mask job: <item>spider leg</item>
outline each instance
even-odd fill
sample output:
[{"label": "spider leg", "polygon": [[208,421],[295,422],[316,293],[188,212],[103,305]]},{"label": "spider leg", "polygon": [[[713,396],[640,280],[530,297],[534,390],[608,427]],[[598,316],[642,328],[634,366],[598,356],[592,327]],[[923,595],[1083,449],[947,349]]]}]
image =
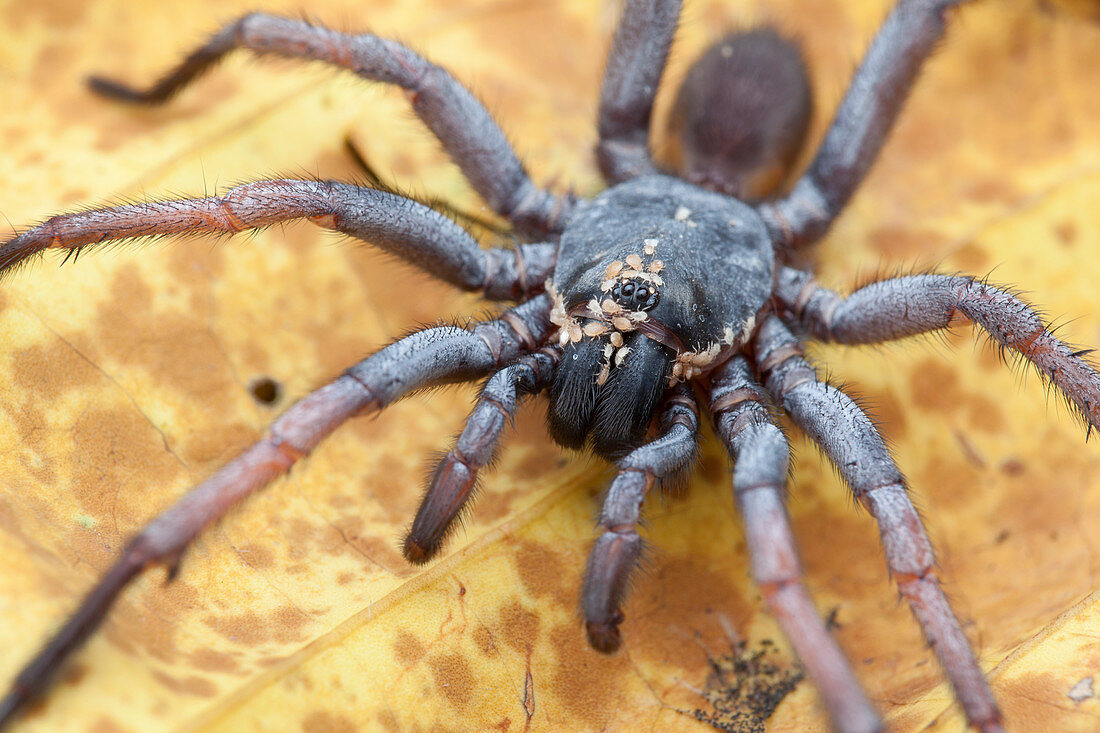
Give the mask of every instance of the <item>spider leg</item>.
[{"label": "spider leg", "polygon": [[550,301],[544,294],[504,313],[500,318],[479,323],[470,330],[454,327],[439,327],[422,330],[398,341],[351,367],[341,376],[298,401],[271,425],[268,435],[181,498],[178,502],[152,521],[126,546],[120,558],[88,595],[75,614],[19,674],[6,697],[0,701],[0,727],[12,719],[26,703],[44,691],[60,664],[95,631],[117,596],[135,576],[154,563],[167,566],[169,579],[175,574],[186,546],[205,528],[239,502],[286,472],[350,417],[374,413],[414,390],[474,379],[520,355],[548,336]]},{"label": "spider leg", "polygon": [[964,0],[899,0],[875,36],[851,82],[826,135],[809,168],[785,197],[761,205],[759,209],[777,243],[791,249],[810,244],[821,238],[849,200],[876,159],[925,59],[929,56],[945,30],[945,11]]},{"label": "spider leg", "polygon": [[619,461],[618,472],[606,495],[599,522],[606,529],[593,545],[587,565],[582,593],[582,604],[589,644],[598,651],[610,654],[619,648],[621,641],[619,626],[623,620],[621,605],[628,588],[629,578],[642,553],[642,542],[637,532],[642,502],[655,481],[675,473],[694,457],[698,444],[698,410],[692,390],[683,384],[669,391],[659,418],[661,434],[657,439],[634,450]]},{"label": "spider leg", "polygon": [[1035,310],[1008,291],[970,277],[939,275],[917,275],[875,282],[843,298],[833,291],[818,286],[810,274],[789,268],[782,268],[776,295],[815,338],[847,344],[866,344],[901,338],[947,327],[958,313],[982,327],[1003,347],[1010,348],[1035,365],[1041,375],[1061,390],[1091,428],[1100,426],[1100,374],[1082,358],[1081,353],[1055,337]]},{"label": "spider leg", "polygon": [[617,183],[632,178],[657,172],[648,152],[649,128],[654,98],[662,75],[680,12],[680,0],[629,0],[623,9],[610,52],[601,88],[598,121],[599,140],[596,151],[601,171],[608,182]]},{"label": "spider leg", "polygon": [[457,439],[454,446],[438,463],[403,546],[403,553],[411,563],[424,564],[437,554],[454,523],[474,493],[478,472],[490,462],[505,426],[514,416],[521,396],[538,393],[547,387],[552,380],[560,353],[557,348],[545,348],[522,357],[490,377],[462,432]]},{"label": "spider leg", "polygon": [[878,524],[890,570],[948,676],[971,725],[985,733],[1002,732],[1000,712],[975,657],[936,577],[934,554],[918,514],[909,497],[904,479],[869,417],[845,393],[819,380],[813,368],[801,356],[801,345],[776,316],[765,318],[755,337],[757,367],[765,377],[768,390],[799,427],[817,443],[849,485],[858,501],[869,511]]},{"label": "spider leg", "polygon": [[804,585],[797,550],[784,503],[784,492],[789,466],[788,441],[769,416],[766,394],[754,377],[746,359],[737,356],[712,375],[710,394],[712,413],[717,432],[735,462],[733,482],[738,509],[743,517],[753,576],[770,609],[823,698],[835,726],[841,731],[881,731],[881,721],[859,684],[842,652],[828,631]]},{"label": "spider leg", "polygon": [[572,199],[543,191],[533,184],[501,130],[481,103],[451,75],[402,44],[369,34],[349,35],[301,21],[259,13],[244,16],[222,29],[149,88],[141,91],[97,76],[89,79],[90,88],[105,96],[136,103],[156,104],[164,102],[230,52],[241,47],[254,52],[319,61],[350,70],[364,78],[397,85],[407,92],[414,110],[491,208],[525,232],[544,234],[561,230],[573,205]]},{"label": "spider leg", "polygon": [[466,290],[483,290],[486,298],[515,299],[540,288],[554,267],[556,245],[547,243],[483,250],[466,231],[445,216],[417,202],[387,192],[331,181],[278,179],[260,181],[231,188],[223,196],[169,201],[152,201],[57,215],[0,245],[0,275],[47,249],[63,249],[70,253],[105,243],[140,237],[217,232],[230,234],[296,219],[307,219],[319,226],[341,232],[372,243],[446,281]]}]

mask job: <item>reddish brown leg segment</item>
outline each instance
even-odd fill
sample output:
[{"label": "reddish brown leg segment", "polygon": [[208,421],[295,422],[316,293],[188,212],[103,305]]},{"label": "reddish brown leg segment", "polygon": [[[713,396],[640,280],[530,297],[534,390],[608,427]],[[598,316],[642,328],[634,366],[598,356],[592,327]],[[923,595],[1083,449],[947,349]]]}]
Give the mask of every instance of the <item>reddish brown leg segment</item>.
[{"label": "reddish brown leg segment", "polygon": [[882,730],[882,722],[857,681],[845,657],[828,631],[802,581],[802,571],[783,498],[789,465],[789,446],[781,431],[769,418],[765,395],[744,357],[736,357],[718,369],[711,379],[711,409],[718,434],[735,462],[733,486],[739,510],[743,518],[753,575],[769,607],[822,696],[836,729],[846,732]]},{"label": "reddish brown leg segment", "polygon": [[812,438],[835,465],[859,501],[877,521],[890,570],[941,663],[971,724],[985,733],[1001,733],[1001,717],[986,680],[938,581],[932,548],[897,467],[870,419],[845,393],[820,381],[812,367],[801,357],[800,344],[776,316],[764,320],[754,339],[759,370],[765,375],[768,390],[799,427]]},{"label": "reddish brown leg segment", "polygon": [[44,691],[59,665],[94,632],[117,596],[137,573],[154,563],[167,565],[172,576],[186,547],[204,529],[241,500],[283,474],[350,417],[376,412],[412,390],[475,378],[523,353],[527,343],[544,341],[549,332],[549,297],[542,295],[506,313],[503,319],[484,322],[469,330],[453,327],[431,328],[406,337],[350,368],[345,374],[294,404],[272,425],[267,436],[194,489],[149,524],[127,546],[118,562],[89,594],[82,605],[43,650],[20,673],[7,696],[0,703],[0,727],[10,720],[28,701]]}]

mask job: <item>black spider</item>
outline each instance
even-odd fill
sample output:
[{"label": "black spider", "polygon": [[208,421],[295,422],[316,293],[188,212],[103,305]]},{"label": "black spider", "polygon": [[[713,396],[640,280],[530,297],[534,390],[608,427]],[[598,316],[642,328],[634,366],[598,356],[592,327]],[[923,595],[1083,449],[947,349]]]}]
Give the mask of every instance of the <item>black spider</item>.
[{"label": "black spider", "polygon": [[127,582],[151,563],[174,565],[195,536],[240,499],[284,473],[347,418],[378,410],[414,389],[491,375],[458,444],[441,460],[405,543],[406,558],[422,563],[437,553],[522,394],[550,391],[550,432],[561,445],[590,448],[619,465],[600,518],[604,528],[588,564],[582,599],[589,641],[602,652],[617,650],[625,589],[642,547],[636,530],[642,498],[654,482],[683,467],[696,451],[697,396],[701,396],[735,462],[734,486],[758,583],[841,730],[875,730],[882,725],[805,592],[782,497],[788,464],[788,445],[768,412],[779,406],[822,447],[880,526],[890,568],[939,655],[971,723],[985,731],[1000,730],[1000,714],[936,578],[932,552],[896,467],[869,419],[843,392],[826,386],[802,357],[798,335],[844,343],[873,343],[943,328],[957,315],[966,316],[1036,365],[1093,426],[1100,424],[1099,374],[1052,334],[1030,308],[1006,291],[967,277],[924,275],[880,281],[843,298],[816,285],[809,273],[794,267],[800,250],[822,236],[869,169],[921,64],[943,32],[943,12],[957,2],[903,0],[883,24],[809,169],[784,197],[745,203],[770,190],[799,150],[808,116],[808,91],[796,50],[768,30],[732,36],[715,45],[688,76],[674,116],[681,179],[661,174],[648,155],[648,129],[652,102],[680,10],[677,2],[629,1],[617,31],[601,93],[597,158],[611,189],[586,202],[535,188],[486,110],[446,73],[399,44],[367,35],[349,36],[299,22],[255,13],[227,27],[147,93],[95,79],[99,93],[139,102],[161,102],[235,47],[325,61],[409,90],[413,106],[491,208],[537,242],[483,251],[460,227],[435,211],[391,193],[328,181],[274,180],[239,186],[219,197],[128,205],[57,216],[0,246],[0,269],[9,270],[49,248],[69,254],[103,242],[174,233],[239,231],[299,218],[367,240],[453,284],[520,305],[472,328],[442,327],[420,331],[387,347],[291,407],[272,425],[271,433],[146,527],[69,622],[19,677],[0,707],[1,724],[43,689],[61,661],[91,633]]}]

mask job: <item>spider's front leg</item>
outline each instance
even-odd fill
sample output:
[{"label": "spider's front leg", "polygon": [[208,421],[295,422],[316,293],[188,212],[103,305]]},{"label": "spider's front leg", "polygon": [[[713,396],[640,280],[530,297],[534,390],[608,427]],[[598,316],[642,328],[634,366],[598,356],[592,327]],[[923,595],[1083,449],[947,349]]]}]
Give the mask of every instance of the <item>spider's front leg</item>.
[{"label": "spider's front leg", "polygon": [[944,33],[946,11],[966,0],[899,0],[871,43],[809,168],[785,197],[760,205],[759,210],[767,223],[774,241],[782,247],[791,249],[810,244],[822,237],[850,199],[875,161],[924,62]]},{"label": "spider's front leg", "polygon": [[776,401],[819,446],[851,488],[857,500],[870,512],[878,524],[889,569],[940,661],[971,724],[984,733],[1001,733],[1001,716],[988,685],[956,617],[945,596],[936,573],[934,554],[920,519],[910,499],[905,481],[869,417],[845,393],[819,380],[814,369],[802,358],[801,345],[777,317],[771,316],[762,323],[755,338],[757,369],[766,377],[766,386]]},{"label": "spider's front leg", "polygon": [[1042,376],[1057,387],[1085,420],[1090,430],[1100,427],[1100,375],[1083,357],[1093,350],[1076,350],[1053,335],[1044,321],[1034,309],[1006,290],[970,277],[928,274],[903,277],[875,282],[843,298],[834,292],[818,285],[808,273],[785,267],[780,271],[776,296],[814,338],[846,344],[868,344],[903,338],[948,327],[957,313],[982,327],[1003,347],[1014,350],[1034,365]]},{"label": "spider's front leg", "polygon": [[157,104],[167,100],[233,50],[241,48],[255,52],[318,61],[344,68],[370,80],[397,85],[408,93],[414,111],[440,141],[444,148],[488,205],[524,232],[540,235],[561,230],[574,204],[571,197],[554,195],[535,186],[505,136],[482,104],[446,71],[400,43],[368,34],[349,35],[301,21],[259,13],[247,15],[223,28],[147,90],[137,90],[114,81],[93,76],[89,85],[100,94],[131,102]]},{"label": "spider's front leg", "polygon": [[881,730],[882,722],[857,681],[847,661],[819,615],[801,579],[802,572],[783,498],[789,467],[789,447],[785,437],[769,416],[764,389],[757,383],[745,358],[736,356],[711,376],[711,408],[717,432],[735,462],[733,483],[737,504],[743,519],[753,576],[771,610],[820,693],[837,729],[844,732]]},{"label": "spider's front leg", "polygon": [[220,197],[146,202],[59,215],[23,232],[0,245],[0,273],[7,272],[49,249],[64,250],[67,256],[109,242],[161,235],[211,233],[234,233],[299,219],[367,241],[464,290],[480,290],[490,299],[518,299],[527,293],[539,291],[554,266],[556,247],[552,244],[519,244],[515,249],[503,248],[482,249],[465,230],[441,214],[417,202],[390,193],[333,181],[274,179],[234,187]]},{"label": "spider's front leg", "polygon": [[0,703],[0,727],[12,719],[30,700],[43,692],[63,661],[95,631],[116,598],[133,578],[152,564],[166,565],[172,577],[185,550],[200,532],[249,495],[284,474],[350,417],[374,414],[406,394],[419,389],[475,379],[527,351],[528,344],[544,342],[550,330],[548,296],[541,295],[503,314],[500,319],[481,322],[469,330],[455,327],[431,328],[412,334],[351,367],[343,375],[294,404],[271,427],[267,436],[199,485],[144,528],[127,546],[118,560],[59,632],[19,674],[7,696]]},{"label": "spider's front leg", "polygon": [[604,532],[594,545],[588,561],[582,592],[582,604],[589,644],[603,653],[615,652],[621,644],[620,625],[623,619],[621,605],[629,585],[629,577],[637,564],[643,549],[637,530],[643,499],[655,482],[673,475],[695,456],[698,445],[698,410],[691,389],[684,383],[668,392],[659,415],[660,435],[657,439],[634,450],[619,461],[617,474],[606,494],[600,520]]},{"label": "spider's front leg", "polygon": [[[488,381],[464,428],[452,448],[437,464],[403,546],[403,552],[407,560],[416,564],[426,563],[436,555],[474,494],[480,470],[490,463],[504,428],[515,416],[520,397],[542,391],[551,384],[561,351],[555,347],[545,347],[536,352],[522,356],[514,363],[494,374]],[[513,324],[519,334],[523,324]],[[528,339],[528,348],[535,345]]]}]

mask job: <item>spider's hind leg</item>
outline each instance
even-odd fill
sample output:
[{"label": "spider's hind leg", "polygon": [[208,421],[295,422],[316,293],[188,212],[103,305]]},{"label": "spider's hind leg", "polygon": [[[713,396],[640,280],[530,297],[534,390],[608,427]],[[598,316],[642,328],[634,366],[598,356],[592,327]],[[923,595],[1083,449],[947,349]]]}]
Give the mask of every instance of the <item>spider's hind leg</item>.
[{"label": "spider's hind leg", "polygon": [[662,76],[680,12],[681,0],[629,0],[624,6],[609,55],[601,87],[598,117],[598,141],[596,151],[601,172],[608,183],[618,183],[632,178],[657,172],[649,153],[649,127],[655,95]]},{"label": "spider's hind leg", "polygon": [[760,210],[777,245],[790,250],[813,243],[822,237],[850,199],[876,159],[922,66],[944,33],[946,11],[966,0],[899,0],[880,28],[852,79],[827,133],[808,169],[784,198],[761,205]]}]

